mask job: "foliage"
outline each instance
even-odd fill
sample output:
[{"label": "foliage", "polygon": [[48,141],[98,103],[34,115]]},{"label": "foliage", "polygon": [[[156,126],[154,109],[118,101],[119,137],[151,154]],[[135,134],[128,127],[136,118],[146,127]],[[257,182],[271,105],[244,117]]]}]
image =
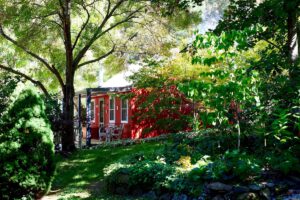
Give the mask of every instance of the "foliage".
[{"label": "foliage", "polygon": [[255,176],[260,176],[261,168],[261,166],[255,158],[246,154],[247,153],[241,153],[237,151],[233,151],[231,152],[227,151],[221,159],[216,161],[212,165],[211,171],[207,173],[211,173],[211,177],[214,179],[219,180],[226,180],[235,178],[241,181],[247,181],[247,179],[251,181],[252,181]]},{"label": "foliage", "polygon": [[[256,70],[259,74],[260,82],[258,89],[259,93],[258,98],[260,101],[260,116],[256,115],[259,123],[264,124],[263,128],[266,133],[272,131],[268,128],[277,126],[278,131],[289,130],[295,134],[299,131],[293,127],[298,123],[296,119],[290,117],[294,108],[299,106],[299,102],[295,104],[295,100],[298,99],[299,81],[299,52],[295,50],[296,46],[291,44],[292,38],[299,41],[299,36],[292,31],[299,25],[299,1],[274,0],[276,1],[267,0],[257,3],[257,1],[247,1],[241,0],[239,1],[230,1],[230,5],[225,12],[224,17],[214,31],[217,36],[221,36],[225,33],[236,31],[241,31],[255,27],[261,27],[254,32],[248,35],[245,39],[245,46],[258,53],[260,59],[246,59],[246,62],[249,66],[248,71]],[[257,45],[263,42],[265,45],[257,49]],[[282,124],[283,116],[288,123]],[[280,134],[277,130],[274,134]],[[240,43],[238,39],[236,44]],[[273,123],[274,119],[277,122]],[[294,55],[292,52],[296,52]],[[229,46],[234,47],[234,45]]]},{"label": "foliage", "polygon": [[266,157],[266,160],[269,165],[269,167],[273,170],[277,171],[285,175],[296,174],[300,174],[300,164],[299,157],[296,156],[295,153],[289,150],[286,150],[280,153],[280,154],[275,152],[273,153],[272,153]]},{"label": "foliage", "polygon": [[134,130],[143,130],[143,134],[147,135],[151,135],[157,131],[157,134],[172,133],[188,129],[189,127],[189,121],[191,113],[191,109],[190,102],[189,103],[179,91],[173,86],[167,86],[162,88],[140,89],[134,90],[133,93],[134,95],[132,100],[135,106],[132,110],[133,114],[132,121],[135,125]]},{"label": "foliage", "polygon": [[14,76],[12,76],[4,72],[1,72],[0,75],[1,78],[0,83],[1,86],[0,91],[0,119],[4,113],[5,110],[7,110],[10,100],[11,95],[15,89],[19,80],[19,78]]},{"label": "foliage", "polygon": [[[297,116],[299,104],[296,100],[299,96],[298,92],[299,86],[298,60],[299,54],[292,55],[291,52],[299,52],[296,46],[291,47],[291,35],[298,41],[297,34],[292,31],[294,26],[299,25],[297,6],[299,6],[299,1],[290,2],[281,0],[257,2],[258,1],[238,1],[232,0],[226,10],[223,18],[215,30],[202,34],[197,34],[190,50],[193,56],[192,63],[209,66],[209,70],[203,72],[199,71],[199,78],[189,81],[183,81],[179,86],[180,91],[184,92],[191,99],[202,102],[203,107],[197,110],[201,126],[205,128],[209,125],[218,129],[221,134],[232,125],[236,128],[238,137],[238,149],[241,144],[241,138],[243,134],[262,134],[265,138],[271,135],[284,143],[289,143],[299,131],[297,127],[299,121]],[[271,16],[272,20],[265,20]]]},{"label": "foliage", "polygon": [[51,129],[53,131],[54,137],[54,143],[57,144],[61,142],[60,140],[62,132],[63,132],[62,128],[62,124],[61,105],[57,100],[57,96],[43,96],[43,98],[45,105],[45,113],[50,123]]},{"label": "foliage", "polygon": [[260,177],[262,168],[260,161],[256,159],[252,156],[248,155],[245,153],[241,153],[237,151],[227,151],[222,157],[211,161],[209,156],[205,156],[197,162],[194,168],[190,171],[189,176],[190,181],[198,181],[202,182],[210,180],[221,181],[229,181],[233,182],[236,181],[244,183],[248,181],[253,181],[256,177],[256,179]]},{"label": "foliage", "polygon": [[136,106],[133,110],[133,122],[144,129],[146,133],[151,133],[152,130],[159,130],[159,133],[167,133],[176,132],[193,128],[192,127],[193,111],[194,106],[193,101],[189,100],[177,89],[177,85],[183,80],[194,76],[194,72],[199,68],[193,68],[188,62],[188,58],[178,56],[178,58],[171,61],[160,61],[148,60],[148,64],[142,68],[136,73],[131,76],[130,78],[137,89],[133,91],[133,95],[131,97]]},{"label": "foliage", "polygon": [[0,125],[1,129],[0,140],[0,168],[2,172],[0,176],[1,192],[1,199],[8,199],[15,198],[19,199],[23,197],[34,198],[39,198],[45,194],[48,191],[53,178],[55,168],[54,157],[53,135],[49,123],[46,116],[44,103],[40,96],[35,92],[31,90],[24,90],[10,107],[3,117]]},{"label": "foliage", "polygon": [[156,6],[159,8],[162,14],[167,16],[173,14],[177,11],[184,10],[188,11],[188,8],[191,6],[201,5],[203,1],[204,0],[162,0],[164,1],[158,0],[152,0],[152,4]]},{"label": "foliage", "polygon": [[[74,117],[74,105],[73,101],[76,81],[81,84],[83,79],[95,80],[95,75],[80,69],[98,63],[108,57],[113,56],[122,57],[118,59],[111,59],[111,61],[122,60],[132,57],[137,57],[136,61],[145,54],[153,56],[159,54],[157,46],[161,47],[159,52],[167,52],[178,40],[156,40],[158,35],[164,39],[171,29],[166,28],[152,36],[151,34],[157,30],[155,25],[169,24],[160,22],[161,16],[156,13],[153,7],[164,5],[164,1],[156,1],[154,6],[152,1],[112,0],[90,1],[86,0],[80,1],[73,1],[69,0],[63,1],[49,0],[41,1],[14,1],[0,1],[1,20],[0,25],[0,49],[6,49],[0,56],[0,68],[7,70],[11,73],[18,74],[41,88],[45,94],[49,94],[49,90],[62,93],[63,98],[63,125],[62,144],[63,150],[70,151],[75,150],[73,125]],[[188,1],[184,0],[179,2],[179,8],[187,9],[190,5]],[[75,79],[76,72],[82,72],[77,77],[79,81]],[[185,12],[181,12],[185,17],[191,17]],[[185,23],[196,22],[192,20],[185,20]],[[147,51],[151,45],[152,53]],[[142,30],[149,30],[145,35]],[[137,38],[135,45],[130,45]],[[170,1],[170,5],[178,2]],[[143,50],[138,52],[137,47]],[[192,2],[201,2],[195,0]],[[147,48],[140,48],[142,46]]]},{"label": "foliage", "polygon": [[[129,191],[133,191],[135,189],[139,188],[145,191],[148,191],[152,189],[157,190],[162,189],[164,183],[169,175],[173,173],[174,169],[171,167],[161,162],[155,161],[144,160],[136,163],[128,168],[121,168],[115,171],[109,176],[108,181],[109,188],[114,189],[118,188],[118,182],[120,180],[120,176],[127,175],[129,180],[126,186]],[[123,185],[127,183],[121,182],[119,184]]]},{"label": "foliage", "polygon": [[[207,143],[211,143],[212,140],[207,137],[202,136],[196,137],[184,137],[183,134],[177,134],[178,143],[172,143],[167,144],[163,152],[157,152],[152,156],[133,155],[120,162],[123,164],[119,167],[114,169],[107,177],[111,193],[118,193],[115,188],[124,187],[131,192],[138,188],[146,192],[152,190],[159,191],[163,191],[181,194],[187,194],[191,196],[199,196],[203,190],[204,183],[212,181],[220,181],[243,182],[252,181],[260,177],[263,166],[262,160],[256,158],[252,154],[235,150],[230,151],[228,150],[211,151],[208,155],[202,154],[207,152],[203,144]],[[232,149],[234,149],[234,144],[232,143]],[[126,179],[126,184],[123,183]],[[199,139],[202,138],[201,143]]]}]

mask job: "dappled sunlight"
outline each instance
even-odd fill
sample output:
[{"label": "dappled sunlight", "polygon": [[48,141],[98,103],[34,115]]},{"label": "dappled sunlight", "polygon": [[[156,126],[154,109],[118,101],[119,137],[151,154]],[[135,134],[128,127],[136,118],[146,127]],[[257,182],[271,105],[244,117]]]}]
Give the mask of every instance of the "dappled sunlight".
[{"label": "dappled sunlight", "polygon": [[[79,192],[71,190],[81,190],[84,188],[86,188],[83,193],[86,197],[83,198],[92,198],[87,195],[90,187],[96,183],[103,181],[104,176],[107,176],[110,172],[114,170],[125,166],[124,161],[120,160],[122,158],[126,158],[126,157],[135,153],[150,154],[162,148],[163,146],[162,144],[154,142],[139,144],[130,146],[122,147],[108,148],[88,150],[82,150],[77,152],[69,158],[65,159],[62,159],[59,161],[57,170],[53,184],[52,189],[55,190],[59,189],[67,192],[68,198],[72,196],[78,196]],[[65,194],[58,194],[60,195],[64,195],[63,198],[65,198]],[[91,189],[94,190],[95,188]]]}]

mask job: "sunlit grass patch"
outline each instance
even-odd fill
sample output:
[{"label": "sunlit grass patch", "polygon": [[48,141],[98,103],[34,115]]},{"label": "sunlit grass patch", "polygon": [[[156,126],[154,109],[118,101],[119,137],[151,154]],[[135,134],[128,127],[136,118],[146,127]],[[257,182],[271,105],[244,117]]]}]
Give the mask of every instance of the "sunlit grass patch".
[{"label": "sunlit grass patch", "polygon": [[104,148],[88,150],[82,150],[78,151],[66,159],[59,156],[57,156],[57,169],[52,187],[52,190],[59,190],[53,199],[117,199],[115,200],[124,199],[117,196],[108,195],[104,189],[103,179],[105,174],[109,173],[110,170],[123,166],[122,160],[126,160],[127,157],[133,154],[151,155],[155,152],[160,151],[164,146],[164,142],[149,142],[151,143],[146,143],[129,146],[124,146],[112,148]]}]

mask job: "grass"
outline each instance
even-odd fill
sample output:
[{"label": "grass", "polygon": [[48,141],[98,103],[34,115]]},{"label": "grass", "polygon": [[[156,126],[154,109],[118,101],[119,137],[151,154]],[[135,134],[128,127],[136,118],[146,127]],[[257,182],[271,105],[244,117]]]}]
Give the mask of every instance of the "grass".
[{"label": "grass", "polygon": [[[78,151],[66,159],[59,156],[57,158],[57,171],[52,186],[51,191],[45,199],[117,199],[125,199],[124,197],[112,196],[106,193],[104,181],[104,169],[113,164],[118,163],[119,160],[131,154],[138,153],[151,154],[162,149],[164,145],[162,142],[150,142],[152,143],[135,144],[137,145],[109,148],[104,148],[89,150],[84,150]],[[134,199],[129,197],[126,199]]]}]

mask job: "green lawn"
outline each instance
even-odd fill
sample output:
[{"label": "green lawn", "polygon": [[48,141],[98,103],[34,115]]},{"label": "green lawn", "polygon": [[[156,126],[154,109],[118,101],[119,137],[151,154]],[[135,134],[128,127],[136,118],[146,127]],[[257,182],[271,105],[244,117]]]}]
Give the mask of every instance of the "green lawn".
[{"label": "green lawn", "polygon": [[75,153],[73,155],[66,159],[59,156],[57,158],[58,162],[57,167],[57,171],[52,186],[51,191],[45,199],[124,199],[124,197],[112,196],[106,194],[105,185],[103,182],[105,168],[113,164],[117,164],[122,159],[126,159],[126,156],[136,153],[151,154],[162,149],[164,145],[162,142],[152,142],[150,143],[146,143],[120,147],[88,150],[82,150]]}]

